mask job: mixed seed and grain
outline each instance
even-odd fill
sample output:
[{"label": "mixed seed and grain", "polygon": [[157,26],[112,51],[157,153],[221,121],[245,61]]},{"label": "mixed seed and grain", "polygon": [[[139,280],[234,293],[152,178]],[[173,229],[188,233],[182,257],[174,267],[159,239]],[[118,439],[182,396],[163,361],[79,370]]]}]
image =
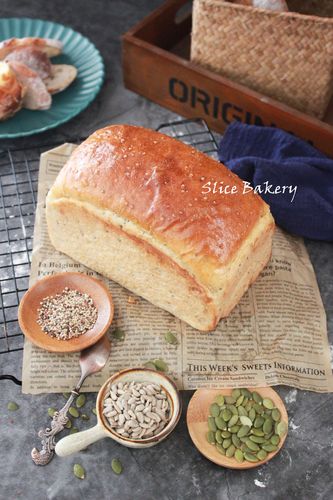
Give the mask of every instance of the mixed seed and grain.
[{"label": "mixed seed and grain", "polygon": [[41,327],[43,332],[59,340],[67,340],[84,334],[94,326],[96,322],[98,314],[97,309],[90,295],[81,293],[77,290],[66,288],[63,291],[53,296],[47,296],[42,300],[38,309],[38,317],[37,322]]},{"label": "mixed seed and grain", "polygon": [[124,383],[121,382],[113,384],[107,389],[104,401],[104,408],[103,412],[110,426],[119,436],[134,439],[147,439],[160,433],[166,426],[170,420],[170,407],[167,395],[163,388],[157,384],[131,381]]},{"label": "mixed seed and grain", "polygon": [[229,458],[234,457],[240,464],[244,461],[253,462],[258,462],[266,459],[269,453],[277,451],[281,439],[287,430],[287,424],[281,420],[281,413],[275,406],[272,400],[268,398],[262,398],[258,392],[245,389],[234,389],[230,396],[218,395],[210,407],[210,414],[208,418],[208,428],[207,439],[210,444],[215,445],[219,452]]}]

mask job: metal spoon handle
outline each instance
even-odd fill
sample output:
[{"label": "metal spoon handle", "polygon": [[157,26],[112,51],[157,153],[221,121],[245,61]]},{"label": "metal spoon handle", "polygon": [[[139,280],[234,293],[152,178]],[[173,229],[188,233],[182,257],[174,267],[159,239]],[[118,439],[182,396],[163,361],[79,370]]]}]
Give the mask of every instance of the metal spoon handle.
[{"label": "metal spoon handle", "polygon": [[51,427],[39,430],[38,435],[41,439],[42,449],[33,448],[31,452],[32,461],[37,465],[44,465],[48,464],[54,455],[55,443],[55,436],[63,430],[68,421],[67,412],[74,400],[79,394],[79,390],[84,380],[80,381],[76,387],[71,392],[71,394],[66,403],[61,410],[55,412],[51,422]]}]

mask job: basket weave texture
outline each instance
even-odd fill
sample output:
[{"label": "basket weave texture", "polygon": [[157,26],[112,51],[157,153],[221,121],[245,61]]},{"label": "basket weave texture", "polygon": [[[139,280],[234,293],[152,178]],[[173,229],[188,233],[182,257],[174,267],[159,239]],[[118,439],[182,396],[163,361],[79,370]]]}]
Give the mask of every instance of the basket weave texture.
[{"label": "basket weave texture", "polygon": [[[320,11],[317,16],[288,12],[277,12],[238,5],[219,0],[194,0],[191,57],[192,61],[237,82],[315,117],[322,118],[326,110],[333,93],[333,18],[320,17]],[[320,0],[319,4],[327,10],[327,2],[332,8],[332,0]],[[311,7],[317,3],[312,0]]]}]

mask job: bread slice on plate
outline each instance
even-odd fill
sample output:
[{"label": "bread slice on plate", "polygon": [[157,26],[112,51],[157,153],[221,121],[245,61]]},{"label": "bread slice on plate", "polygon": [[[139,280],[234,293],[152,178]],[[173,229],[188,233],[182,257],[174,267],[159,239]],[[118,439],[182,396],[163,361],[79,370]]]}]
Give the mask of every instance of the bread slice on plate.
[{"label": "bread slice on plate", "polygon": [[58,93],[66,89],[75,79],[77,75],[77,70],[75,66],[63,64],[58,65],[52,65],[52,76],[48,77],[44,82],[49,93],[54,94]]},{"label": "bread slice on plate", "polygon": [[14,72],[6,62],[0,61],[0,120],[4,120],[12,116],[21,109],[23,103],[24,91],[24,87],[17,78]]},{"label": "bread slice on plate", "polygon": [[44,79],[50,76],[52,72],[52,68],[50,60],[47,54],[41,50],[36,48],[32,46],[22,46],[24,47],[19,47],[8,54],[5,60],[8,62],[17,61],[24,64],[37,73],[40,77],[40,78]]},{"label": "bread slice on plate", "polygon": [[21,62],[15,61],[11,61],[9,64],[20,82],[26,89],[23,101],[23,107],[33,110],[45,110],[50,108],[52,101],[51,95],[49,94],[43,81],[37,73]]},{"label": "bread slice on plate", "polygon": [[42,51],[46,53],[49,57],[53,57],[58,55],[62,52],[63,44],[60,40],[44,38],[32,37],[27,37],[23,38],[13,38],[5,40],[0,43],[0,59],[4,59],[9,53],[16,49],[20,47],[33,47]]}]

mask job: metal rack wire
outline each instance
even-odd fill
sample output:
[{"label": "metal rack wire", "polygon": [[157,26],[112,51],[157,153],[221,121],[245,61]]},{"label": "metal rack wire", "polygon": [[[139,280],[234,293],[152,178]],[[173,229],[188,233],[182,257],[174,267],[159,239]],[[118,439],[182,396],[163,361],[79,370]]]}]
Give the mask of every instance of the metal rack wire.
[{"label": "metal rack wire", "polygon": [[[37,193],[37,187],[40,153],[59,145],[58,143],[35,148],[27,149],[4,150],[0,152],[0,296],[0,355],[23,349],[23,336],[18,324],[17,312],[20,299],[28,287],[29,273],[31,261],[32,241]],[[196,120],[180,120],[162,124],[156,129],[193,146],[206,153],[214,156],[216,154],[217,146],[214,136],[204,121],[200,119]],[[78,142],[81,138],[73,142]]]}]

